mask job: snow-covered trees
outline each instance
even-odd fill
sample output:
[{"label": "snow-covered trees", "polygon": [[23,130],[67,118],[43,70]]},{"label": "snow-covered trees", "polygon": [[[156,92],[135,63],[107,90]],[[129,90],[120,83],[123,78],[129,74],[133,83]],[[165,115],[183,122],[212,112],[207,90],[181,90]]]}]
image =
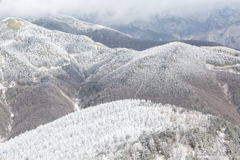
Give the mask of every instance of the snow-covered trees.
[{"label": "snow-covered trees", "polygon": [[[67,159],[103,159],[104,157],[108,159],[120,158],[135,159],[150,159],[159,157],[172,158],[172,159],[181,157],[183,159],[187,156],[191,157],[196,146],[191,148],[191,137],[200,133],[206,133],[211,123],[211,116],[201,114],[200,112],[183,110],[174,106],[157,104],[140,100],[123,100],[104,104],[75,112],[53,122],[37,128],[37,129],[27,132],[4,143],[0,143],[0,157],[4,159]],[[197,128],[198,132],[192,131]],[[197,148],[203,151],[204,148]],[[202,145],[202,147],[212,147]],[[220,146],[224,144],[219,143]],[[219,142],[213,142],[214,144]]]},{"label": "snow-covered trees", "polygon": [[[11,23],[15,21],[17,26],[9,26],[7,20],[0,23],[1,87],[3,97],[2,104],[12,108],[7,115],[11,118],[11,112],[20,119],[12,129],[19,128],[18,133],[22,133],[21,127],[25,125],[28,117],[26,110],[33,112],[36,117],[44,121],[49,118],[48,122],[65,115],[73,110],[73,105],[77,105],[74,100],[80,100],[81,106],[83,108],[105,102],[114,101],[74,113],[47,125],[39,127],[35,130],[23,134],[0,145],[0,158],[21,159],[27,158],[34,159],[44,159],[48,158],[61,159],[101,159],[106,158],[111,159],[115,158],[120,159],[148,159],[164,157],[173,159],[197,156],[197,151],[203,155],[212,155],[215,146],[220,149],[219,156],[225,155],[224,141],[217,141],[226,134],[220,129],[214,129],[215,132],[208,133],[211,122],[208,116],[195,111],[188,111],[169,105],[154,104],[149,101],[132,100],[116,101],[114,100],[135,98],[148,99],[157,102],[177,104],[187,108],[199,109],[213,113],[217,112],[227,116],[224,109],[230,101],[230,84],[220,84],[215,75],[214,71],[223,71],[232,72],[233,66],[235,73],[239,73],[239,62],[238,51],[221,48],[202,48],[180,43],[170,43],[166,45],[152,48],[141,52],[121,48],[111,49],[101,44],[95,42],[85,36],[75,35],[41,28],[26,21],[12,18]],[[238,146],[238,134],[233,134],[232,129],[226,129],[229,139],[234,139],[234,145]],[[235,114],[231,119],[236,120],[235,110],[232,106],[228,108],[230,114]],[[205,145],[209,145],[208,149],[211,153],[206,152]],[[233,151],[237,154],[239,150],[233,147]],[[44,115],[49,113],[50,116],[44,117]]]}]

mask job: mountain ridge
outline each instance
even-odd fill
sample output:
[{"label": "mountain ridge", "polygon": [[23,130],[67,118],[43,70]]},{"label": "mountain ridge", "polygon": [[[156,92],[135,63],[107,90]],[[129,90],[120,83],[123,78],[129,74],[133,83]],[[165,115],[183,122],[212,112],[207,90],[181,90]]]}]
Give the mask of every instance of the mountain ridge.
[{"label": "mountain ridge", "polygon": [[[125,99],[143,99],[150,100],[156,103],[171,104],[212,114],[230,121],[238,125],[240,121],[239,115],[237,111],[239,102],[237,98],[239,92],[237,87],[234,91],[233,86],[239,77],[239,72],[236,68],[239,61],[239,51],[222,47],[198,47],[183,43],[175,42],[141,51],[123,48],[109,48],[83,35],[76,35],[57,31],[49,30],[26,21],[18,19],[11,18],[0,23],[1,81],[1,100],[0,107],[4,112],[0,112],[0,135],[6,138],[12,138],[24,132],[35,128],[40,125],[48,123],[74,111],[107,102]],[[233,95],[232,97],[226,96],[226,92]]]},{"label": "mountain ridge", "polygon": [[[196,13],[192,13],[191,15],[171,14],[172,13],[159,14],[151,16],[147,19],[140,19],[136,21],[126,24],[113,24],[115,23],[104,24],[107,26],[112,27],[120,31],[130,35],[136,38],[152,40],[174,41],[185,40],[195,40],[210,41],[226,46],[233,48],[239,49],[238,34],[238,28],[236,25],[240,20],[240,12],[238,8],[225,7],[221,9],[209,11],[210,12],[203,11]],[[101,21],[97,22],[101,24]],[[91,20],[94,22],[94,19]]]},{"label": "mountain ridge", "polygon": [[[86,27],[80,28],[86,24],[86,23],[71,17],[62,15],[58,15],[56,16],[52,15],[52,16],[45,17],[37,19],[32,21],[32,23],[39,25],[51,30],[57,30],[62,31],[68,33],[72,33],[78,35],[85,35],[97,42],[99,42],[105,45],[110,48],[125,48],[132,49],[140,51],[145,50],[152,47],[169,43],[174,41],[161,41],[145,40],[137,39],[112,29],[99,27],[100,26],[88,23],[87,22],[88,27],[88,31],[84,30],[84,29]],[[193,41],[183,40],[177,40],[177,41],[193,45],[200,46],[219,46],[219,44],[211,42],[203,41],[191,40]]]},{"label": "mountain ridge", "polygon": [[0,155],[2,158],[21,159],[53,159],[88,159],[132,159],[136,158],[143,159],[173,159],[184,158],[182,159],[206,158],[213,159],[218,158],[222,159],[235,158],[239,158],[239,144],[237,140],[239,138],[240,130],[239,128],[210,115],[206,115],[199,112],[186,110],[175,106],[158,104],[142,100],[121,100],[92,107],[72,113],[46,125],[40,126],[36,129],[25,133],[6,142],[0,144]]},{"label": "mountain ridge", "polygon": [[228,26],[212,30],[209,31],[204,33],[194,34],[184,37],[182,38],[184,39],[191,40],[195,39],[196,40],[207,40],[215,42],[223,45],[226,46],[233,48],[240,49],[239,42],[239,33],[240,33],[239,29],[238,29],[240,25],[240,21],[238,21]]}]

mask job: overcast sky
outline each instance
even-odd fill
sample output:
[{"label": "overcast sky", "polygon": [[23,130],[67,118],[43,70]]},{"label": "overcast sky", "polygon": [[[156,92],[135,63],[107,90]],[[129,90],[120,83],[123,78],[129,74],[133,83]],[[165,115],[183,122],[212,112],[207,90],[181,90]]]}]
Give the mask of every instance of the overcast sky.
[{"label": "overcast sky", "polygon": [[17,17],[28,18],[46,14],[65,14],[77,17],[87,18],[91,17],[96,17],[100,20],[109,21],[126,21],[126,22],[135,20],[139,18],[145,18],[151,15],[160,13],[164,12],[168,12],[178,14],[189,14],[200,11],[205,10],[217,9],[228,6],[239,6],[240,9],[240,0],[0,0],[0,19],[8,17]]}]

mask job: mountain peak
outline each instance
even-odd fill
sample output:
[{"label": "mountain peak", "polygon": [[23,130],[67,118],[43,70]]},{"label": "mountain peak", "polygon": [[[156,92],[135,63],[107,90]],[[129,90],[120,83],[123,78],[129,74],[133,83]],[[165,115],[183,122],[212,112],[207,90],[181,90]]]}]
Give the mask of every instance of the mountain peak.
[{"label": "mountain peak", "polygon": [[5,19],[1,22],[5,24],[6,24],[8,29],[15,30],[15,31],[20,29],[22,26],[26,25],[27,22],[26,21],[19,18],[16,18],[10,17]]}]

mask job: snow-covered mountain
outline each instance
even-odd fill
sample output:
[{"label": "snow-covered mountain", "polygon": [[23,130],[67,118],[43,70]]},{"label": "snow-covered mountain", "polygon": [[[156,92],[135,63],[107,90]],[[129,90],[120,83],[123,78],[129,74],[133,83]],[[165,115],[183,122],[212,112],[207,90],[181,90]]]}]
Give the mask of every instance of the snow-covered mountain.
[{"label": "snow-covered mountain", "polygon": [[[51,122],[74,111],[97,105],[102,103],[125,99],[143,99],[158,103],[175,105],[192,110],[196,110],[215,115],[230,121],[238,125],[240,124],[240,115],[238,114],[240,103],[239,99],[240,91],[239,59],[240,52],[236,50],[223,47],[200,47],[178,42],[170,43],[141,51],[137,51],[125,48],[109,48],[102,44],[94,41],[88,37],[79,33],[68,33],[69,26],[87,32],[92,28],[91,24],[85,24],[71,17],[57,15],[58,19],[57,24],[63,23],[64,25],[59,25],[61,31],[47,29],[18,18],[9,18],[0,22],[0,52],[1,56],[0,85],[1,92],[0,105],[0,135],[4,138],[11,138],[30,130],[34,129],[40,125]],[[68,27],[62,27],[67,23]],[[139,43],[133,43],[139,45],[145,41]],[[114,33],[120,33],[113,30]]]},{"label": "snow-covered mountain", "polygon": [[195,14],[189,15],[184,15],[164,14],[156,15],[146,20],[139,20],[126,25],[109,24],[109,26],[114,28],[117,30],[130,35],[133,37],[141,39],[158,40],[168,41],[175,40],[197,40],[208,41],[218,43],[230,47],[240,49],[238,37],[239,33],[240,9],[228,8],[218,10],[208,11],[210,12],[203,11]]},{"label": "snow-covered mountain", "polygon": [[130,25],[111,25],[110,27],[115,29],[123,33],[125,33],[132,36],[133,37],[139,39],[145,39],[159,41],[166,41],[177,40],[180,38],[171,34],[168,34],[155,32],[151,30],[146,29],[142,29],[138,27]]},{"label": "snow-covered mountain", "polygon": [[[90,105],[94,105],[115,100],[130,98],[134,99],[135,98],[152,100],[154,102],[168,103],[184,107],[184,108],[195,109],[208,113],[214,114],[239,123],[239,115],[237,112],[239,101],[238,94],[239,96],[239,73],[238,69],[239,65],[239,52],[237,51],[225,48],[200,48],[179,43],[172,43],[167,45],[154,48],[141,52],[132,52],[131,55],[134,56],[129,62],[125,62],[125,64],[119,64],[117,60],[112,60],[107,67],[107,65],[101,66],[99,70],[87,81],[83,83],[79,91],[79,98],[81,102],[81,106],[84,108]],[[106,70],[110,67],[110,66],[119,65],[120,67],[111,71]]]},{"label": "snow-covered mountain", "polygon": [[146,20],[141,20],[134,22],[131,23],[131,25],[138,27],[142,29],[147,29],[151,30],[155,32],[169,34],[177,34],[180,36],[184,36],[196,33],[206,32],[211,30],[228,26],[236,22],[240,21],[240,12],[239,8],[232,8],[228,7],[219,10],[215,10],[206,12],[207,11],[200,12],[190,15],[185,15],[163,14],[153,16],[150,18]]},{"label": "snow-covered mountain", "polygon": [[[77,35],[85,35],[87,36],[96,42],[99,42],[109,47],[110,48],[127,48],[136,50],[140,51],[143,50],[160,45],[167,44],[172,38],[166,39],[168,38],[162,38],[166,41],[159,41],[147,40],[137,39],[130,36],[109,28],[84,22],[69,16],[61,15],[54,15],[50,16],[44,17],[33,20],[32,19],[32,23],[36,24],[45,28],[52,30],[56,30],[60,31]],[[202,41],[192,41],[184,40],[186,41],[182,41],[182,42],[193,45],[200,46],[220,46],[220,45],[212,42]]]},{"label": "snow-covered mountain", "polygon": [[240,133],[240,129],[215,117],[194,111],[188,111],[184,109],[169,105],[154,104],[149,101],[139,100],[123,100],[99,105],[70,114],[51,123],[41,126],[34,130],[27,132],[4,143],[0,143],[0,157],[4,159],[18,160],[25,159],[110,159],[175,159],[206,159],[238,159],[240,151],[239,139]]},{"label": "snow-covered mountain", "polygon": [[239,39],[240,33],[240,22],[237,22],[229,26],[217,29],[212,30],[208,32],[204,33],[193,34],[185,37],[183,37],[183,39],[190,40],[197,40],[210,41],[218,43],[223,45],[226,46],[233,48],[240,49],[240,37]]},{"label": "snow-covered mountain", "polygon": [[[25,131],[36,127],[42,124],[52,121],[78,109],[76,95],[80,85],[84,81],[85,77],[82,69],[87,69],[95,61],[88,58],[82,64],[78,64],[74,56],[77,57],[76,53],[81,53],[87,56],[92,56],[87,54],[91,50],[92,55],[94,51],[104,52],[106,55],[108,49],[102,45],[94,42],[86,36],[78,36],[61,32],[51,31],[35,25],[23,20],[15,18],[9,18],[4,20],[0,24],[0,42],[1,64],[1,101],[0,105],[2,110],[0,118],[1,119],[0,134],[5,137],[9,137],[17,135]],[[85,75],[89,72],[85,71]]]}]

